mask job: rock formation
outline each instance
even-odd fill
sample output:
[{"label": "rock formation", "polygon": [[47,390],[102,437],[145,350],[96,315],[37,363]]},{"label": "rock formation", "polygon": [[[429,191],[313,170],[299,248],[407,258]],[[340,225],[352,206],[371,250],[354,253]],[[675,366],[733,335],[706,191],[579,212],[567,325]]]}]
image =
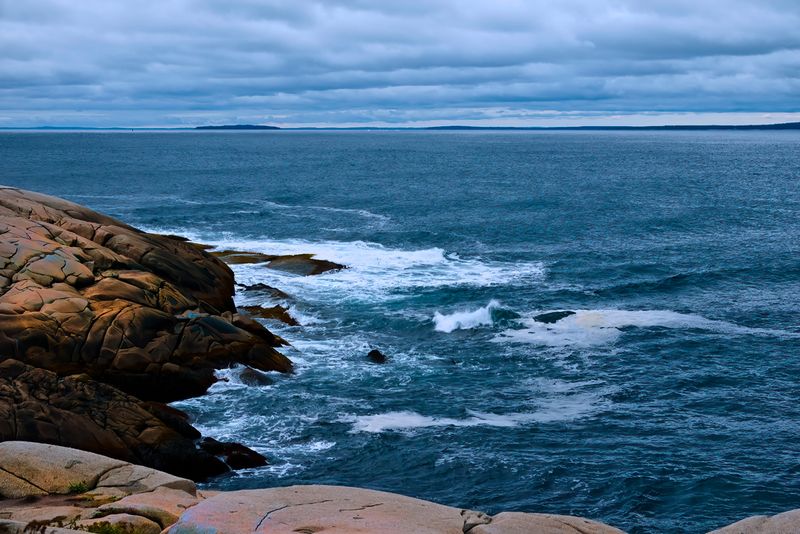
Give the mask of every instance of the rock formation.
[{"label": "rock formation", "polygon": [[143,233],[118,221],[63,200],[10,188],[0,189],[0,359],[12,358],[65,375],[81,372],[146,400],[169,401],[201,394],[214,382],[214,369],[239,362],[260,370],[290,371],[291,363],[274,348],[280,342],[257,322],[238,316],[232,300],[234,279],[227,265],[191,244],[171,237]]},{"label": "rock formation", "polygon": [[[144,233],[116,220],[67,201],[14,188],[0,187],[0,415],[0,440],[24,439],[72,446],[200,479],[229,469],[212,454],[193,446],[199,436],[181,413],[159,404],[202,394],[216,381],[214,370],[239,363],[261,371],[291,372],[291,362],[275,348],[286,343],[248,316],[238,314],[233,302],[234,278],[229,267],[199,246],[178,237]],[[235,464],[248,456],[255,460],[258,456],[238,453]]]},{"label": "rock formation", "polygon": [[105,524],[108,532],[147,534],[188,534],[309,533],[320,532],[402,534],[510,534],[535,532],[549,534],[621,534],[620,530],[588,519],[547,514],[502,513],[493,517],[481,512],[451,507],[387,492],[336,486],[301,486],[229,492],[199,492],[192,482],[150,469],[75,450],[30,443],[0,443],[0,495],[10,500],[0,501],[0,532],[19,533],[35,531],[66,534],[89,529],[97,533]]}]

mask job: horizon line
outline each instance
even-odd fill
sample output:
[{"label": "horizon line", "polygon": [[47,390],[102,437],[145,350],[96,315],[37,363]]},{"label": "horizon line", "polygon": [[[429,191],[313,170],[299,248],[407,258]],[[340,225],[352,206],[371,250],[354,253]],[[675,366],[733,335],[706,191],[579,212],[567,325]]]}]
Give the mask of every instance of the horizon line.
[{"label": "horizon line", "polygon": [[559,130],[587,130],[591,131],[606,130],[785,130],[800,129],[800,121],[762,124],[701,124],[625,125],[589,125],[567,126],[487,126],[454,124],[435,126],[302,126],[283,127],[263,124],[238,124],[183,126],[137,126],[133,127],[121,126],[53,126],[49,125],[33,126],[0,126],[0,131],[201,131],[258,131],[265,132],[285,130],[291,131],[306,130],[411,130],[419,131],[500,130],[521,130],[536,131]]}]

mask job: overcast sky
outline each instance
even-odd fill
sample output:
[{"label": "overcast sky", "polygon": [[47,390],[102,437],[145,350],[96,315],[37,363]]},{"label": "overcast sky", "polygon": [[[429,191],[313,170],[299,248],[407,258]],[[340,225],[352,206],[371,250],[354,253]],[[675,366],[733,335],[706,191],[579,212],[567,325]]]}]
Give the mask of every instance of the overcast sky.
[{"label": "overcast sky", "polygon": [[390,125],[483,124],[513,125],[776,122],[800,119],[800,0],[529,0],[135,0],[0,0],[0,126],[65,125],[108,126],[170,126],[230,123],[293,125]]}]

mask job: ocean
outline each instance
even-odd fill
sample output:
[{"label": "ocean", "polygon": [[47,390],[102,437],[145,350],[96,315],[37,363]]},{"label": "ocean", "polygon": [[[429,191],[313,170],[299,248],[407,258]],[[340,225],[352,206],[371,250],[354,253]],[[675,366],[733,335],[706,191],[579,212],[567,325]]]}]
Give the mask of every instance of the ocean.
[{"label": "ocean", "polygon": [[[255,265],[233,265],[240,284],[269,284],[289,293],[288,308],[303,326],[266,323],[293,345],[286,350],[297,371],[261,388],[242,385],[232,369],[203,397],[176,403],[205,435],[242,442],[268,456],[271,465],[212,480],[208,488],[237,489],[315,483],[363,486],[494,513],[513,510],[582,515],[634,532],[702,532],[754,514],[774,514],[800,505],[800,131],[552,132],[377,131],[155,132],[0,132],[1,183],[68,198],[148,231],[177,234],[221,248],[274,253],[312,253],[350,268],[313,277],[297,277]],[[235,296],[238,305],[273,305],[268,294],[242,290]],[[370,364],[365,355],[374,347],[389,357],[385,365]],[[548,323],[538,316],[555,311],[575,312]]]}]

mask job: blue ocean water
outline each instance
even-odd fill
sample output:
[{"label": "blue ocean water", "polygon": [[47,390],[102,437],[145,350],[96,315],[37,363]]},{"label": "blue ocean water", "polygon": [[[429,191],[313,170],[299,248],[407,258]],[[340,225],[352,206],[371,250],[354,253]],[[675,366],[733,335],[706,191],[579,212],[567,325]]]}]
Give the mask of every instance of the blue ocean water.
[{"label": "blue ocean water", "polygon": [[[276,253],[311,252],[351,267],[345,271],[300,279],[255,265],[233,266],[239,282],[276,285],[293,296],[287,304],[304,326],[267,325],[292,343],[297,372],[263,388],[242,386],[233,370],[204,397],[179,403],[205,434],[243,442],[267,455],[272,465],[214,480],[209,486],[227,489],[310,483],[359,485],[495,513],[509,509],[588,516],[633,532],[701,532],[755,514],[771,514],[800,506],[800,132],[279,132],[0,133],[1,182],[72,199],[148,230],[181,234],[219,247]],[[555,309],[576,312],[550,325],[532,318]],[[241,291],[237,304],[271,304],[268,295]],[[365,355],[374,346],[389,356],[387,365],[368,364]]]}]

